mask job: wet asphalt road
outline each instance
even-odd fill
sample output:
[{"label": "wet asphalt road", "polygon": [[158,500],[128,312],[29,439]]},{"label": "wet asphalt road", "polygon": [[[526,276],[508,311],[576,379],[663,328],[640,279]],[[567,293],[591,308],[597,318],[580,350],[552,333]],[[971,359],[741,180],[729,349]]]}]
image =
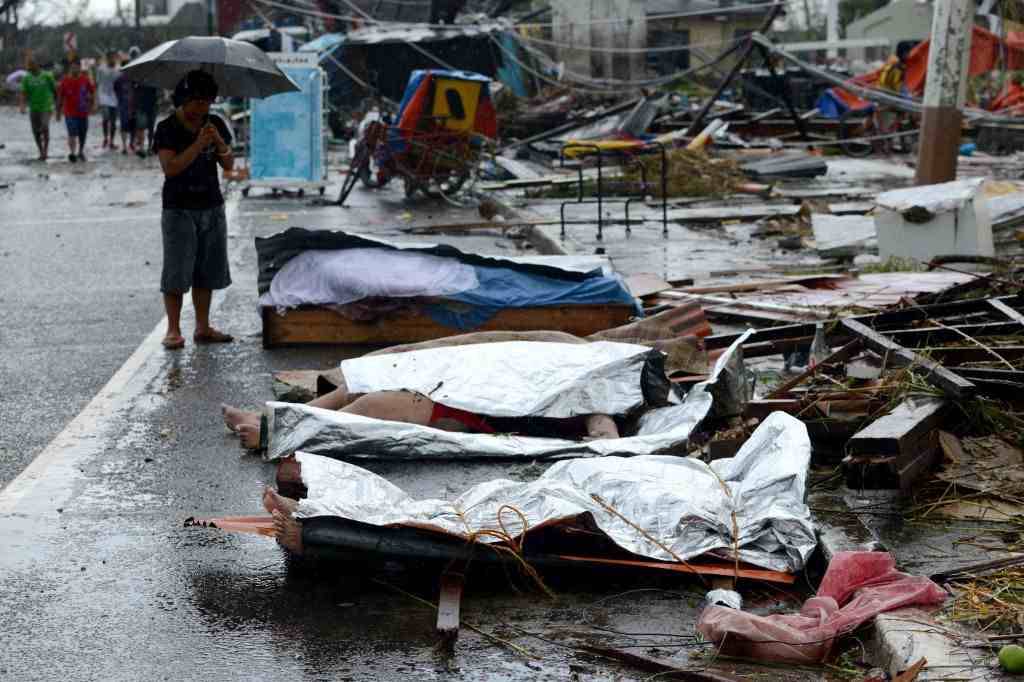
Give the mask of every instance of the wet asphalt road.
[{"label": "wet asphalt road", "polygon": [[[0,678],[17,680],[280,679],[487,679],[642,679],[649,676],[578,655],[561,644],[576,635],[609,644],[657,646],[662,656],[684,656],[702,588],[692,582],[640,583],[609,576],[553,581],[558,600],[511,591],[502,581],[471,585],[463,602],[463,619],[529,650],[529,659],[463,628],[454,660],[436,654],[432,611],[378,581],[401,586],[426,599],[437,599],[431,580],[396,569],[368,575],[348,575],[342,566],[294,566],[270,539],[181,527],[188,516],[258,513],[260,488],[273,480],[273,467],[243,453],[219,420],[220,402],[257,405],[271,397],[272,371],[329,367],[344,356],[340,349],[265,351],[260,345],[253,238],[293,226],[352,229],[398,239],[409,239],[394,227],[409,222],[476,220],[474,213],[431,203],[406,204],[398,193],[354,193],[350,210],[315,206],[307,199],[228,196],[232,287],[215,297],[214,322],[237,336],[237,343],[167,352],[160,347],[162,309],[159,297],[159,176],[156,163],[95,150],[99,121],[93,120],[88,164],[25,162],[34,155],[25,118],[0,107],[0,126],[8,132],[0,163],[0,239],[0,486],[0,670]],[[417,496],[452,496],[473,483],[496,477],[536,475],[528,464],[369,463],[364,464]],[[445,240],[472,251],[512,253],[516,247],[496,232]],[[54,152],[62,150],[64,131],[54,124]],[[677,636],[622,636],[621,632],[669,633]],[[766,592],[761,605],[773,606],[780,595]]]}]

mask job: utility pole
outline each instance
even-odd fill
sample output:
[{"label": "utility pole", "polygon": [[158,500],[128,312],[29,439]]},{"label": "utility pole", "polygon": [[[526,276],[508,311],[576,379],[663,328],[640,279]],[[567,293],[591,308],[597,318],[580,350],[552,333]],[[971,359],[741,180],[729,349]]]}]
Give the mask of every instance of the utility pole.
[{"label": "utility pole", "polygon": [[209,37],[217,34],[215,23],[215,4],[216,0],[207,0],[207,29]]},{"label": "utility pole", "polygon": [[956,176],[958,150],[961,137],[961,109],[965,102],[975,7],[975,0],[937,0],[935,4],[927,71],[928,76],[923,100],[923,113],[919,144],[918,164],[915,181],[917,185],[935,184],[955,180]]},{"label": "utility pole", "polygon": [[[826,5],[827,13],[826,17],[827,39],[830,43],[836,43],[839,39],[839,14],[838,10],[839,0],[826,0]],[[828,47],[826,56],[830,59],[835,59],[839,56],[837,47]]]},{"label": "utility pole", "polygon": [[[134,15],[135,27],[137,32],[141,29],[141,12],[142,0],[135,0],[134,5]],[[138,34],[135,38],[138,39]]]}]

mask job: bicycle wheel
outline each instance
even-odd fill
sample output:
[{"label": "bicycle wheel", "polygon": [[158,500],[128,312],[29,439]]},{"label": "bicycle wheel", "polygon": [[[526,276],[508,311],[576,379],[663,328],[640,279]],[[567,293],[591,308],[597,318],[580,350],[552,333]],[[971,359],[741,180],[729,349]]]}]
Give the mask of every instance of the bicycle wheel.
[{"label": "bicycle wheel", "polygon": [[840,149],[848,156],[859,158],[870,156],[874,151],[873,143],[858,140],[855,138],[870,137],[874,132],[874,125],[871,110],[849,110],[840,117],[838,138]]}]

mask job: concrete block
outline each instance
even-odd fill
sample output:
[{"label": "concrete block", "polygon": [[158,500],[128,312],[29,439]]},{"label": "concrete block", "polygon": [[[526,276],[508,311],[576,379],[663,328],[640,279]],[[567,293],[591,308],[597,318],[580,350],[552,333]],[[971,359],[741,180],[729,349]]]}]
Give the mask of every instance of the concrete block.
[{"label": "concrete block", "polygon": [[994,252],[990,212],[987,200],[980,192],[981,178],[898,190],[878,195],[875,219],[879,251],[883,261],[891,257],[907,258],[925,262],[938,255],[948,254],[993,256]]},{"label": "concrete block", "polygon": [[884,549],[867,527],[862,523],[858,515],[850,513],[849,506],[840,492],[820,491],[808,495],[808,505],[813,509],[812,513],[815,527],[818,533],[819,547],[826,562],[830,562],[839,551],[878,551]]},{"label": "concrete block", "polygon": [[1003,679],[995,658],[982,649],[962,647],[958,642],[964,639],[963,634],[937,622],[928,612],[914,608],[905,608],[881,614],[875,618],[872,663],[886,670],[894,677],[908,669],[922,657],[927,658],[927,664],[916,679],[920,682],[931,680],[955,680],[967,682],[978,682]]}]

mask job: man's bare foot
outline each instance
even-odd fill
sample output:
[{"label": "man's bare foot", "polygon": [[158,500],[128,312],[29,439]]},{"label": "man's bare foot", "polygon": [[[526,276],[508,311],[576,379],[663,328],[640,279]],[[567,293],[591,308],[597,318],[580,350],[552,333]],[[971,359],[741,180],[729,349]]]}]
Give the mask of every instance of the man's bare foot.
[{"label": "man's bare foot", "polygon": [[163,339],[161,343],[165,349],[172,350],[184,348],[185,342],[184,337],[179,334],[168,333]]},{"label": "man's bare foot", "polygon": [[237,432],[241,440],[242,446],[248,449],[257,450],[260,446],[260,424],[243,423],[239,425]]},{"label": "man's bare foot", "polygon": [[222,404],[222,413],[226,426],[232,431],[237,433],[239,425],[248,424],[259,425],[260,421],[260,417],[259,413],[252,411],[247,411],[236,408],[226,404]]},{"label": "man's bare foot", "polygon": [[292,515],[275,510],[272,513],[276,539],[280,545],[293,554],[298,555],[302,555],[303,551],[301,525]]},{"label": "man's bare foot", "polygon": [[297,501],[283,496],[278,493],[269,486],[265,486],[264,492],[262,497],[263,505],[267,512],[273,513],[275,511],[279,511],[288,514],[293,514],[298,505]]}]

